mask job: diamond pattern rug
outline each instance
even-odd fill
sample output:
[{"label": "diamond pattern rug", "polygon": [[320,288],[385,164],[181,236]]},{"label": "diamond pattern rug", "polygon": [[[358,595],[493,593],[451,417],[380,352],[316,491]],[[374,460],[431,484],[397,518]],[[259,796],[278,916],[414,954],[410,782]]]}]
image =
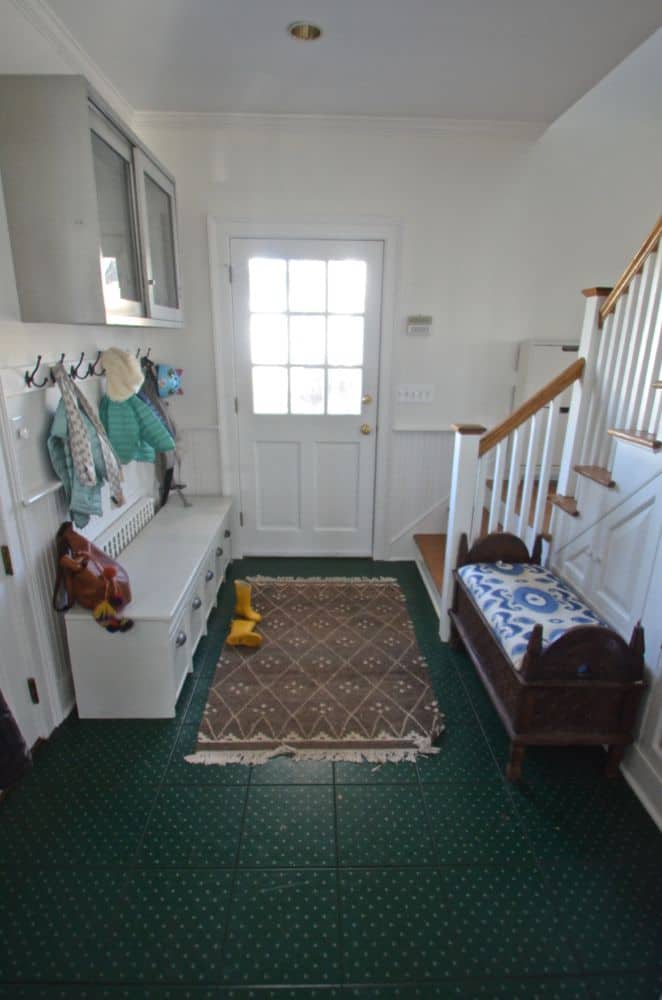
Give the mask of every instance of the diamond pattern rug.
[{"label": "diamond pattern rug", "polygon": [[393,578],[336,578],[316,579],[251,577],[253,606],[264,616],[256,629],[265,638],[260,649],[224,646],[207,698],[195,753],[185,759],[195,764],[261,763],[282,753],[298,759],[389,762],[415,759],[418,755],[437,753],[433,743],[443,729],[443,719],[431,686],[427,666],[418,646],[402,590]]}]

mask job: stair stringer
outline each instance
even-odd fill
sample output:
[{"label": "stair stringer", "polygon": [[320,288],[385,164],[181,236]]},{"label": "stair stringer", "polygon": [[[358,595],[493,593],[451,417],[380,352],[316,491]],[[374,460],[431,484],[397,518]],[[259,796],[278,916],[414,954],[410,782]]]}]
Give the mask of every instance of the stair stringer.
[{"label": "stair stringer", "polygon": [[655,478],[662,470],[662,452],[653,452],[619,439],[616,444],[612,469],[612,477],[616,485],[608,489],[585,477],[577,477],[575,492],[579,514],[572,518],[557,508],[553,510],[551,525],[552,544],[551,551],[553,560],[557,553],[639,489]]},{"label": "stair stringer", "polygon": [[[578,496],[581,517],[571,519],[559,512],[554,518],[568,522],[570,538],[560,544],[556,532],[550,562],[554,571],[567,580],[598,613],[627,640],[632,626],[638,618],[644,627],[647,690],[643,698],[633,744],[628,749],[622,767],[624,775],[654,820],[662,827],[662,619],[659,609],[662,605],[662,456],[645,454],[635,446],[624,444],[625,454],[616,455],[613,474],[618,488],[609,491],[588,480]],[[621,554],[626,561],[622,578],[618,576]]]}]

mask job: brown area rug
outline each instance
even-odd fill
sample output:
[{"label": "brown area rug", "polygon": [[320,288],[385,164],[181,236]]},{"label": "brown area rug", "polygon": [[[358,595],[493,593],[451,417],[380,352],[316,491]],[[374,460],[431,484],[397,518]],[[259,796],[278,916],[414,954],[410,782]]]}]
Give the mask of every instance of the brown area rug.
[{"label": "brown area rug", "polygon": [[253,606],[264,616],[257,629],[265,639],[259,650],[224,646],[208,696],[195,753],[185,760],[205,764],[260,763],[283,753],[298,759],[388,762],[415,759],[417,755],[437,752],[432,743],[445,727],[431,687],[426,663],[420,652],[401,588],[392,578],[341,578],[316,579],[251,577]]}]

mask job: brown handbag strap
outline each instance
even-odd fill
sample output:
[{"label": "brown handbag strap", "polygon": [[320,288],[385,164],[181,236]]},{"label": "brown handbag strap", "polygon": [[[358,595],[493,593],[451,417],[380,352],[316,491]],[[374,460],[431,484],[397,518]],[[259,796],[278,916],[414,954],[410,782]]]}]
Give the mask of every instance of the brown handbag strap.
[{"label": "brown handbag strap", "polygon": [[[61,562],[62,556],[69,554],[71,548],[66,536],[67,532],[71,527],[71,522],[66,522],[61,525],[57,533],[56,540],[57,553],[56,558],[56,576],[54,586],[52,603],[55,611],[62,612],[69,610],[73,605],[71,598],[64,585],[64,571]],[[64,605],[60,607],[59,596],[62,590],[66,596],[66,601]]]}]

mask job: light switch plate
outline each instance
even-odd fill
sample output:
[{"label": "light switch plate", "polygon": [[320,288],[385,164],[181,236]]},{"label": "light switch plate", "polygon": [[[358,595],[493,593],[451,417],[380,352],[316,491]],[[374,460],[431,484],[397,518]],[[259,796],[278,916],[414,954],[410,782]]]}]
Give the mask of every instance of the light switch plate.
[{"label": "light switch plate", "polygon": [[419,403],[428,404],[432,402],[434,397],[434,385],[430,384],[402,384],[397,386],[396,393],[396,401],[399,403]]}]

